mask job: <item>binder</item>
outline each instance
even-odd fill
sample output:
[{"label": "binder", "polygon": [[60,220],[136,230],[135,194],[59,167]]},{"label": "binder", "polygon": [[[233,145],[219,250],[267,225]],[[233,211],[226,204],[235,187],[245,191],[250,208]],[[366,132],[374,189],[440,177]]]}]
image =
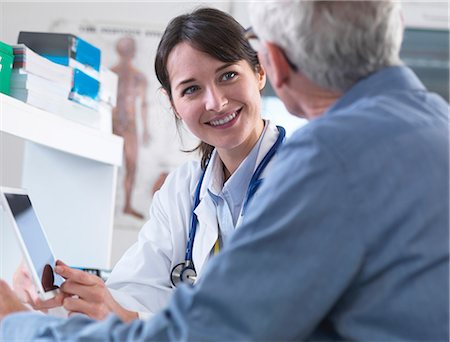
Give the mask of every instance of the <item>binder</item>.
[{"label": "binder", "polygon": [[80,64],[90,70],[84,73],[94,73],[98,80],[98,74],[100,70],[101,52],[97,47],[74,35],[62,33],[36,32],[22,31],[19,34],[18,43],[22,43],[26,45],[35,52],[51,60],[56,63],[81,69]]},{"label": "binder", "polygon": [[74,69],[73,77],[72,92],[85,96],[92,98],[94,100],[98,100],[98,97],[100,85],[99,81],[91,77],[85,73],[78,69]]},{"label": "binder", "polygon": [[72,68],[54,63],[34,52],[26,46],[22,44],[13,46],[14,54],[14,69],[40,76],[58,84],[64,87],[72,84]]},{"label": "binder", "polygon": [[61,98],[44,90],[35,89],[31,90],[27,89],[13,89],[11,91],[11,96],[17,99],[27,103],[33,106],[59,116],[96,129],[100,129],[102,123],[100,113],[95,110],[69,100]]},{"label": "binder", "polygon": [[11,89],[43,90],[48,93],[57,95],[61,98],[67,100],[71,89],[71,83],[63,84],[53,82],[47,79],[37,75],[25,72],[20,69],[14,69],[11,75]]},{"label": "binder", "polygon": [[90,108],[97,110],[99,103],[99,95],[100,82],[86,74],[78,69],[74,69],[72,87],[71,91],[69,95],[69,99]]}]

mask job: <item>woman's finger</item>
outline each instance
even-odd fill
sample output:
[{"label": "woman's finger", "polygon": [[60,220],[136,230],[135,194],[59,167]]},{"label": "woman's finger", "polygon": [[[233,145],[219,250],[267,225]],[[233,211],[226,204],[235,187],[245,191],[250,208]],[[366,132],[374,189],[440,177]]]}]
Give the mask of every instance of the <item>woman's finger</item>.
[{"label": "woman's finger", "polygon": [[76,269],[70,267],[66,265],[58,264],[57,264],[55,268],[55,272],[60,275],[67,280],[68,279],[72,280],[71,281],[86,285],[95,285],[96,283],[96,279],[97,277],[86,272]]},{"label": "woman's finger", "polygon": [[110,313],[106,306],[97,304],[91,303],[81,298],[73,297],[69,297],[64,300],[63,305],[65,309],[69,311],[69,315],[76,313],[81,313],[87,315],[92,318],[99,320],[99,319],[103,319]]},{"label": "woman's finger", "polygon": [[63,293],[67,295],[76,295],[86,300],[99,302],[103,301],[102,298],[104,297],[103,294],[106,288],[102,280],[98,278],[94,285],[87,285],[81,284],[70,279],[63,283],[60,288]]}]

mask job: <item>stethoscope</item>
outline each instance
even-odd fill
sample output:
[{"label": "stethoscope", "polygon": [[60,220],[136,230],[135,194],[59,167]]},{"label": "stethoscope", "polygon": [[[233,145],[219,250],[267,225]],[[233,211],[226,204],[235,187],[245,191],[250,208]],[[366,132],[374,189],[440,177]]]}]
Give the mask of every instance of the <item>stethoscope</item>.
[{"label": "stethoscope", "polygon": [[[205,169],[202,173],[196,188],[194,200],[194,205],[192,210],[191,223],[184,262],[180,263],[173,268],[171,274],[171,281],[174,286],[177,286],[181,282],[193,285],[197,278],[197,274],[193,262],[192,253],[198,219],[195,210],[199,204],[200,200],[200,191],[206,171],[206,166]],[[251,178],[241,213],[242,217],[250,200],[256,192],[263,180],[260,176],[270,161],[285,138],[285,130],[282,126],[277,126],[279,133],[276,141],[262,160],[256,169]]]}]

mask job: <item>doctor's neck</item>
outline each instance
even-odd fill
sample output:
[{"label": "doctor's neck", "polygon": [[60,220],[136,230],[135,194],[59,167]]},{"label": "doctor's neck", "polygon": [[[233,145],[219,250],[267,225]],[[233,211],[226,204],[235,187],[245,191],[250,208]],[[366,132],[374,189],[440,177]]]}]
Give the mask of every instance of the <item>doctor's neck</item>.
[{"label": "doctor's neck", "polygon": [[228,170],[225,165],[226,164],[223,164],[223,168],[224,180],[224,184],[231,176],[231,172],[229,171]]},{"label": "doctor's neck", "polygon": [[250,153],[255,145],[258,141],[264,129],[264,121],[261,119],[255,126],[254,128],[245,140],[239,145],[232,148],[221,148],[217,147],[217,152],[223,164],[224,178],[224,182],[226,182]]}]

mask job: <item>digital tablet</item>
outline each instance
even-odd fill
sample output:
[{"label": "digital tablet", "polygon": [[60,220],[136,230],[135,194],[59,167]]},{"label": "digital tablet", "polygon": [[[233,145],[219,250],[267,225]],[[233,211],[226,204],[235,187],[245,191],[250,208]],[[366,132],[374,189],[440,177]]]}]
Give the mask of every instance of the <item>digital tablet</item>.
[{"label": "digital tablet", "polygon": [[53,271],[55,264],[55,259],[42,226],[39,221],[26,190],[0,187],[0,202],[3,206],[5,215],[9,219],[16,234],[33,281],[40,298],[44,300],[52,298],[57,292],[64,279]]}]

